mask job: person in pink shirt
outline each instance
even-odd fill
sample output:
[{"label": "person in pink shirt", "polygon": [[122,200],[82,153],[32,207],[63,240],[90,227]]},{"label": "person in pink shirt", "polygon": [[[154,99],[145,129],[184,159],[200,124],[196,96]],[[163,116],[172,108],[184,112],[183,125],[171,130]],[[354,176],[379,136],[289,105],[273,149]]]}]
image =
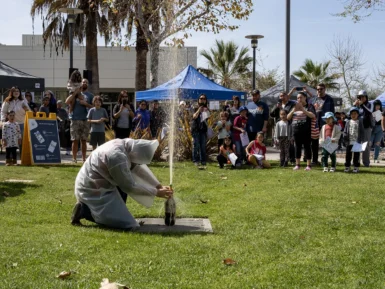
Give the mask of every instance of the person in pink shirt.
[{"label": "person in pink shirt", "polygon": [[[319,142],[321,146],[326,146],[329,142],[337,144],[339,140],[341,135],[341,131],[340,127],[337,123],[337,119],[332,112],[326,112],[322,118],[326,123],[321,127]],[[336,168],[336,149],[332,153],[323,147],[322,150],[322,156],[321,160],[324,168],[323,172],[328,172],[328,161],[329,155],[331,160],[331,165],[330,172],[335,172]]]}]

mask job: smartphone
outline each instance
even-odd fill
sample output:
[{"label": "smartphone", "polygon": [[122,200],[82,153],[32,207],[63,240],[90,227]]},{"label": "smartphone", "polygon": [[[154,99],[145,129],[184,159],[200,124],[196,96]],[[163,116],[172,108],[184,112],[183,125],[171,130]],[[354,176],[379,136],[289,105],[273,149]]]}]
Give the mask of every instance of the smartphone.
[{"label": "smartphone", "polygon": [[282,99],[279,99],[278,102],[280,105],[282,103]]},{"label": "smartphone", "polygon": [[123,103],[122,101],[123,105],[123,106],[127,105],[127,99],[123,99]]},{"label": "smartphone", "polygon": [[303,87],[296,87],[296,91],[302,91],[303,89]]}]

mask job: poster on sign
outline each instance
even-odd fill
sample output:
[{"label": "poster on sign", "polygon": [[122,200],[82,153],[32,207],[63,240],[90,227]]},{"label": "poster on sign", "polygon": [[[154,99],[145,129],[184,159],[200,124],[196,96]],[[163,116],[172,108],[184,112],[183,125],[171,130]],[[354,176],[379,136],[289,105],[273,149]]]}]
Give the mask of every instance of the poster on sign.
[{"label": "poster on sign", "polygon": [[32,154],[33,159],[33,163],[37,164],[40,163],[61,163],[59,140],[58,130],[56,121],[40,119],[29,119],[29,130],[31,138]]},{"label": "poster on sign", "polygon": [[32,112],[27,112],[25,121],[25,125],[23,141],[22,158],[21,156],[22,165],[41,164],[54,164],[61,163],[60,147],[58,129],[56,115],[51,113],[47,118],[44,113],[38,113],[34,117]]}]

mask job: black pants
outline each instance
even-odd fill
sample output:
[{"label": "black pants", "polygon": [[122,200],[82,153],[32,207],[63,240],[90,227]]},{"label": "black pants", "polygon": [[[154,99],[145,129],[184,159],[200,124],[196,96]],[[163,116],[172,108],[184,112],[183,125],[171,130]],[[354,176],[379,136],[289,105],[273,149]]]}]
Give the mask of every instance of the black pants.
[{"label": "black pants", "polygon": [[319,151],[319,139],[311,139],[311,143],[312,159],[312,163],[318,164],[316,163],[318,163]]},{"label": "black pants", "polygon": [[302,147],[304,147],[304,151],[305,159],[307,160],[311,160],[311,142],[310,131],[308,132],[299,132],[294,134],[295,150],[295,157],[296,159],[300,159],[301,157],[301,153]]},{"label": "black pants", "polygon": [[130,134],[131,130],[131,128],[123,128],[115,127],[114,130],[115,134],[115,138],[117,139],[121,139],[128,138]]},{"label": "black pants", "polygon": [[223,167],[226,163],[227,165],[227,158],[221,154],[220,154],[217,156],[217,160],[220,166],[221,167]]},{"label": "black pants", "polygon": [[295,148],[294,143],[290,142],[289,153],[289,158],[290,162],[294,163],[295,161]]},{"label": "black pants", "polygon": [[15,159],[16,161],[17,157],[17,147],[7,147],[6,150],[6,159]]},{"label": "black pants", "polygon": [[[81,203],[81,212],[82,218],[83,218],[89,221],[94,222],[96,222],[95,221],[88,206],[84,203]],[[128,195],[122,191],[118,186],[117,188],[124,202],[126,203]]]},{"label": "black pants", "polygon": [[358,152],[352,152],[352,149],[353,145],[347,145],[346,149],[345,166],[345,167],[349,167],[351,166],[352,154],[353,156],[353,163],[354,167],[359,167],[360,165],[359,158],[360,160],[360,153]]}]

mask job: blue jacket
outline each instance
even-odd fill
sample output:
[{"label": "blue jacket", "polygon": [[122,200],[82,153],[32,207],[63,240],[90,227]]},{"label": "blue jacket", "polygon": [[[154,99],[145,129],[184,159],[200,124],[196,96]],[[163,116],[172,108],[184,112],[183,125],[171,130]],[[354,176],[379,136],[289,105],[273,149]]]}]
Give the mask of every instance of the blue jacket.
[{"label": "blue jacket", "polygon": [[[149,127],[150,123],[150,111],[148,110],[138,108],[135,112],[135,118],[134,116],[133,123],[135,124],[135,128],[138,124],[140,120],[140,126],[139,124],[140,129],[144,129],[148,127]],[[142,116],[141,119],[137,118],[137,115],[139,114]]]}]

